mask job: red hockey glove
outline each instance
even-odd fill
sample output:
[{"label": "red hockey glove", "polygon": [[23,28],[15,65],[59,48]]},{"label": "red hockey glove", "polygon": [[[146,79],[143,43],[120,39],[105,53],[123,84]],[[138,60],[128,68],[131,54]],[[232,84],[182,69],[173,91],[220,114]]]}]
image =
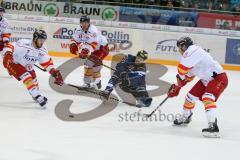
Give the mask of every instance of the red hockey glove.
[{"label": "red hockey glove", "polygon": [[177,81],[177,83],[179,87],[182,87],[186,85],[188,81],[186,79],[182,80],[178,74],[176,75]]},{"label": "red hockey glove", "polygon": [[79,56],[80,58],[85,59],[88,57],[88,53],[91,52],[86,48],[82,49],[82,50]]},{"label": "red hockey glove", "polygon": [[55,69],[51,69],[49,73],[51,74],[51,76],[55,78],[54,84],[55,83],[57,85],[62,86],[64,82],[63,81],[62,75],[61,75],[60,71]]},{"label": "red hockey glove", "polygon": [[180,91],[181,87],[174,84],[172,84],[168,92],[168,97],[173,97],[178,96],[178,95]]},{"label": "red hockey glove", "polygon": [[77,44],[73,43],[71,44],[70,44],[69,48],[70,46],[70,53],[77,55],[78,53],[78,48]]},{"label": "red hockey glove", "polygon": [[5,53],[3,59],[3,64],[6,69],[9,65],[9,64],[14,63],[13,61],[13,57],[12,52],[9,51]]}]

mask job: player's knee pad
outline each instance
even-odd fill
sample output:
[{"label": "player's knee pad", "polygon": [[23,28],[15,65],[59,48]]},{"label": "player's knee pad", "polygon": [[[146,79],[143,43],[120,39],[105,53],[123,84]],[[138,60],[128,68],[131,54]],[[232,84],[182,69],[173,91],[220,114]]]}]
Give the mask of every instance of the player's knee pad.
[{"label": "player's knee pad", "polygon": [[205,107],[205,110],[208,110],[212,108],[216,108],[215,102],[215,98],[216,99],[214,95],[210,93],[204,93],[202,97],[202,101]]},{"label": "player's knee pad", "polygon": [[191,95],[193,94],[188,93],[185,99],[184,108],[187,109],[193,109],[195,106],[196,101],[200,99],[199,98],[195,96]]}]

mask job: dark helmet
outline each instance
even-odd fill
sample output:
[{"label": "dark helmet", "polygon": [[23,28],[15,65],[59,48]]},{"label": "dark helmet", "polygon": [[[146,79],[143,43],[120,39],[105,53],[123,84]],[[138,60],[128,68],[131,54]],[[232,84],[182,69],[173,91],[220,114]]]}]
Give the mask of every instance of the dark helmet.
[{"label": "dark helmet", "polygon": [[40,29],[41,30],[35,30],[35,32],[33,34],[33,40],[35,41],[40,38],[41,39],[47,39],[47,35],[45,31]]},{"label": "dark helmet", "polygon": [[136,56],[139,57],[140,57],[144,60],[146,60],[148,57],[148,53],[146,51],[142,50],[138,52]]},{"label": "dark helmet", "polygon": [[82,17],[81,15],[80,22],[80,23],[83,22],[90,22],[90,18],[88,16],[84,15]]},{"label": "dark helmet", "polygon": [[0,12],[5,12],[5,9],[2,7],[0,7]]},{"label": "dark helmet", "polygon": [[193,42],[191,38],[189,37],[181,37],[177,42],[177,47],[182,49],[184,45],[186,48],[186,50],[189,46],[193,45]]}]

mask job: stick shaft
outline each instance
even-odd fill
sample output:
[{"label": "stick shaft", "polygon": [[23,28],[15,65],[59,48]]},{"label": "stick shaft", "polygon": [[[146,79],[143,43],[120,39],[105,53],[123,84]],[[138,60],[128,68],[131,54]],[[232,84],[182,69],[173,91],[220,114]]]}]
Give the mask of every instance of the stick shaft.
[{"label": "stick shaft", "polygon": [[166,102],[169,97],[167,96],[154,110],[147,116],[150,117],[162,106],[165,102]]},{"label": "stick shaft", "polygon": [[47,70],[42,68],[39,66],[35,64],[34,65],[34,66],[43,71],[46,72]]}]

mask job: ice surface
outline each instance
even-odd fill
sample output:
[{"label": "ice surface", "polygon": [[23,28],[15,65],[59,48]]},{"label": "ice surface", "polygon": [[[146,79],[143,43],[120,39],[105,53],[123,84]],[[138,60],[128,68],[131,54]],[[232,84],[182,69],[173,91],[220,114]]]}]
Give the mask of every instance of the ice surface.
[{"label": "ice surface", "polygon": [[[227,71],[229,78],[229,86],[217,103],[218,109],[218,121],[221,133],[221,139],[211,139],[202,137],[201,133],[201,129],[207,126],[207,122],[204,111],[203,105],[198,102],[194,111],[193,121],[188,127],[182,128],[177,128],[172,126],[171,122],[167,121],[146,122],[142,121],[138,122],[132,122],[128,121],[120,122],[120,114],[137,112],[140,109],[123,104],[119,104],[117,108],[111,112],[99,118],[90,121],[82,122],[66,122],[57,118],[55,114],[55,107],[58,102],[64,99],[72,99],[74,102],[71,108],[71,112],[78,113],[88,111],[96,107],[100,100],[73,95],[67,95],[59,93],[50,88],[48,81],[50,75],[36,69],[41,91],[47,96],[49,100],[46,110],[40,110],[38,104],[34,103],[23,85],[14,79],[9,77],[1,64],[0,66],[0,160],[74,160],[78,159],[89,160],[128,160],[132,159],[137,160],[160,159],[174,160],[185,159],[197,160],[210,159],[218,160],[235,159],[239,159],[240,133],[240,122],[239,118],[240,108],[240,100],[239,96],[240,88],[239,84],[240,80],[239,72],[231,71]],[[178,114],[184,101],[184,96],[194,83],[192,81],[191,85],[185,87],[177,98],[169,99],[163,106],[161,111],[166,114]],[[80,67],[71,73],[66,80],[67,83],[82,84],[83,67]],[[171,83],[175,81],[176,67],[168,66],[168,72],[161,79]],[[148,109],[142,109],[141,112],[148,113],[152,111],[163,99],[165,96],[154,97],[152,106]],[[109,69],[104,68],[102,72],[103,74],[103,83],[105,87],[110,75]],[[56,66],[62,64],[67,59],[59,58],[54,58]],[[104,62],[109,65],[109,61]]]}]

